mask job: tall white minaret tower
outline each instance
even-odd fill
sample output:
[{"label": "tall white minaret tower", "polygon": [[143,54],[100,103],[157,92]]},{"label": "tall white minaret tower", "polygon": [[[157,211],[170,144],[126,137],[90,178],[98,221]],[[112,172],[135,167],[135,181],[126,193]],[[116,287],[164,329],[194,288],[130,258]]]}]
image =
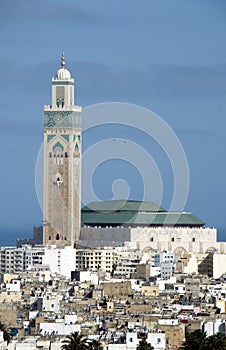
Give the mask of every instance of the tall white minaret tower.
[{"label": "tall white minaret tower", "polygon": [[67,245],[74,246],[79,238],[81,209],[80,205],[81,191],[81,113],[82,109],[81,106],[74,105],[74,80],[71,76],[70,72],[65,68],[65,61],[63,52],[61,62],[61,68],[56,72],[56,77],[52,79],[52,106],[44,106],[44,228],[44,244],[53,244],[59,247]]}]

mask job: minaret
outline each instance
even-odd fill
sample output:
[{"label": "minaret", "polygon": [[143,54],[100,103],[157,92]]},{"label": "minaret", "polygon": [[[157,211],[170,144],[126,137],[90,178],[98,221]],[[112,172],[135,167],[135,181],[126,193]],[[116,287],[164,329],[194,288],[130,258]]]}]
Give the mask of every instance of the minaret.
[{"label": "minaret", "polygon": [[74,105],[74,80],[71,76],[70,72],[65,68],[65,61],[63,52],[61,62],[61,68],[56,72],[56,77],[52,79],[52,106],[44,106],[44,245],[53,244],[59,247],[67,245],[74,246],[78,240],[80,232],[80,220],[81,210],[80,206],[81,182],[81,106]]}]

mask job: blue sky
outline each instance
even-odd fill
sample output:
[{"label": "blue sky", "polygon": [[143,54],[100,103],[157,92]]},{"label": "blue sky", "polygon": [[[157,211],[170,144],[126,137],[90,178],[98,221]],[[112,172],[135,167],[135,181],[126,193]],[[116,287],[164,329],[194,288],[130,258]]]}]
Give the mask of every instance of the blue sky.
[{"label": "blue sky", "polygon": [[[85,1],[67,0],[63,2],[56,0],[10,0],[1,4],[0,21],[0,37],[1,49],[0,58],[1,92],[0,107],[1,201],[0,245],[17,236],[29,236],[33,225],[39,225],[42,221],[42,214],[37,201],[34,182],[35,164],[43,136],[43,104],[50,104],[51,80],[59,66],[59,61],[62,50],[64,50],[68,67],[77,81],[76,100],[83,106],[101,102],[116,101],[136,104],[150,109],[162,117],[172,127],[183,146],[187,156],[190,170],[190,190],[186,210],[191,211],[209,225],[218,227],[222,239],[226,239],[226,161],[223,153],[226,148],[226,47],[225,43],[226,31],[226,4],[224,0],[144,0],[140,2],[131,0],[118,1],[90,0]],[[94,182],[97,191],[102,199],[110,199],[111,193],[107,185],[104,191],[101,185],[110,168],[104,164],[102,170],[98,168]],[[139,179],[131,195],[138,198],[143,189]],[[127,177],[132,170],[124,164],[120,170]],[[159,167],[164,174],[164,163],[160,161]],[[163,204],[167,209],[168,199],[166,194]],[[133,188],[133,179],[128,177],[128,181]],[[120,136],[120,131],[115,131],[115,137]],[[118,175],[111,171],[112,177]]]}]

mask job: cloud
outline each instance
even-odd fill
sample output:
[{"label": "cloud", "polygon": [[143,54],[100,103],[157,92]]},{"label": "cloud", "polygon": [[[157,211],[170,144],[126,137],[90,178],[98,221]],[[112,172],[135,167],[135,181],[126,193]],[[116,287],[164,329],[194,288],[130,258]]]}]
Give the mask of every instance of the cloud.
[{"label": "cloud", "polygon": [[[196,99],[200,98],[209,99],[216,96],[220,98],[226,95],[226,86],[224,77],[226,76],[226,64],[213,65],[208,67],[173,65],[159,65],[155,64],[144,66],[139,69],[133,68],[116,69],[110,65],[93,62],[68,62],[68,67],[76,79],[76,93],[78,93],[78,99],[82,104],[86,100],[86,104],[95,103],[106,101],[132,101],[136,103],[154,98],[192,98]],[[1,80],[4,84],[4,88],[1,92],[1,105],[2,107],[14,96],[10,106],[21,104],[36,104],[50,103],[51,78],[59,67],[56,63],[49,61],[44,61],[38,64],[27,63],[22,65],[15,61],[4,58],[0,58],[0,70]]]},{"label": "cloud", "polygon": [[63,26],[63,23],[68,22],[75,21],[81,23],[102,23],[106,21],[106,16],[104,17],[95,13],[81,9],[81,8],[73,3],[68,3],[57,0],[43,0],[37,1],[25,0],[17,1],[9,0],[2,3],[1,6],[0,18],[1,24],[5,23],[9,24],[10,23],[21,23],[23,24],[25,20],[27,24],[28,23],[33,23],[34,21],[41,25],[45,22],[45,23],[49,24],[53,22],[58,22],[59,26]]},{"label": "cloud", "polygon": [[226,65],[222,64],[205,67],[196,66],[168,65],[160,65],[154,64],[141,67],[143,68],[125,69],[117,70],[112,67],[103,64],[88,62],[80,62],[72,65],[72,72],[76,70],[79,87],[79,95],[81,96],[99,99],[103,100],[111,98],[121,100],[131,98],[131,100],[138,97],[149,98],[152,96],[161,98],[166,97],[190,97],[195,98],[204,97],[208,98],[214,96],[222,96],[226,94],[226,86],[224,78],[226,74]]}]

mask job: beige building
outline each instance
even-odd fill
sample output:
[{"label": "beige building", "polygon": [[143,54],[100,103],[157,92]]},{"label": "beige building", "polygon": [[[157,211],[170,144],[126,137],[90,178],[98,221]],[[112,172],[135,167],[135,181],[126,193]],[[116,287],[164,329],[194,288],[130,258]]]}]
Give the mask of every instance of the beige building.
[{"label": "beige building", "polygon": [[154,285],[144,285],[141,287],[141,291],[142,295],[143,295],[147,297],[155,297],[159,296],[159,287]]},{"label": "beige building", "polygon": [[110,273],[113,271],[113,267],[115,258],[115,251],[114,249],[110,249],[104,248],[106,249],[76,249],[76,265],[75,263],[76,270],[87,270],[96,271],[98,270]]},{"label": "beige building", "polygon": [[104,293],[104,295],[107,295],[108,297],[115,296],[129,296],[127,295],[131,294],[131,282],[129,281],[123,282],[115,282],[103,283]]},{"label": "beige building", "polygon": [[67,245],[73,246],[77,241],[79,237],[80,227],[80,211],[81,171],[80,167],[81,161],[81,107],[74,104],[74,80],[71,76],[70,72],[65,68],[64,54],[62,54],[61,68],[56,72],[56,77],[52,79],[52,104],[44,107],[44,193],[44,244],[54,244],[58,248]]}]

